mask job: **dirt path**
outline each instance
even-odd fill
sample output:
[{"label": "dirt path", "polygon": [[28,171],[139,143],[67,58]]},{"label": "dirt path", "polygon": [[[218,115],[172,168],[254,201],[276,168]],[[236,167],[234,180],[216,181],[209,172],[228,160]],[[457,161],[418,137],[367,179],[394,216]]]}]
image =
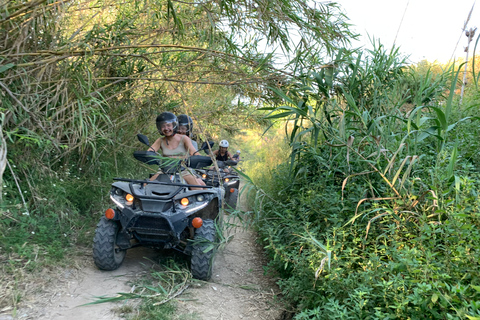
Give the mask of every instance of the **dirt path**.
[{"label": "dirt path", "polygon": [[86,254],[84,258],[76,262],[76,267],[65,269],[59,274],[48,279],[48,285],[40,292],[26,299],[13,319],[27,319],[84,320],[88,319],[111,320],[123,319],[112,310],[120,304],[102,304],[83,306],[82,305],[94,301],[97,296],[114,296],[119,292],[128,292],[132,289],[128,283],[149,270],[153,263],[149,259],[154,257],[155,251],[143,248],[127,251],[127,256],[123,264],[119,269],[109,272],[101,271],[93,265],[92,254]]},{"label": "dirt path", "polygon": [[[275,294],[273,281],[262,274],[265,263],[261,250],[255,243],[255,234],[242,228],[230,229],[229,234],[232,238],[225,248],[217,253],[212,278],[210,282],[195,282],[176,299],[179,314],[188,318],[209,320],[218,319],[234,320],[241,319],[282,319],[281,308],[274,304]],[[110,272],[100,271],[94,266],[90,251],[76,261],[76,267],[63,270],[48,279],[44,278],[45,286],[30,297],[26,297],[20,309],[13,315],[6,313],[0,314],[0,320],[21,319],[33,319],[76,320],[93,319],[110,320],[125,319],[116,311],[123,303],[106,303],[85,306],[81,305],[94,301],[97,296],[114,296],[119,292],[129,292],[132,288],[128,283],[150,271],[158,254],[155,250],[144,248],[136,248],[128,251],[123,265],[117,270]]]},{"label": "dirt path", "polygon": [[210,282],[191,288],[186,292],[186,296],[193,299],[183,303],[188,313],[199,315],[194,319],[202,319],[206,320],[215,319],[235,320],[244,319],[283,319],[279,306],[274,304],[275,293],[273,289],[275,286],[271,279],[263,276],[263,267],[265,263],[262,253],[255,242],[253,233],[237,228],[233,233],[233,240],[217,255],[214,268],[214,273]]}]

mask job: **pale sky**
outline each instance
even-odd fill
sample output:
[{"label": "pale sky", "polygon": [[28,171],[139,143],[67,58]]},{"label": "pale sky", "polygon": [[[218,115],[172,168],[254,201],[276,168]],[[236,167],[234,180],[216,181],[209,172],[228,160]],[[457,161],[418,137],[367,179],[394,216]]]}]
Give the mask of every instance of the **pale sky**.
[{"label": "pale sky", "polygon": [[[381,39],[381,44],[390,49],[396,38],[396,45],[400,47],[401,52],[410,56],[411,62],[415,63],[425,59],[431,62],[436,60],[443,63],[448,62],[453,53],[455,57],[465,57],[464,49],[468,40],[462,29],[476,0],[334,0],[343,7],[346,14],[349,18],[351,24],[355,25],[354,31],[363,35],[360,43],[356,43],[355,47],[365,45],[370,47],[368,35]],[[470,45],[469,57],[473,56],[473,49],[477,38],[480,33],[480,1],[474,7],[469,21],[467,25],[467,30],[479,27]],[[477,54],[480,54],[480,48],[477,48]],[[454,50],[458,41],[458,49]]]}]

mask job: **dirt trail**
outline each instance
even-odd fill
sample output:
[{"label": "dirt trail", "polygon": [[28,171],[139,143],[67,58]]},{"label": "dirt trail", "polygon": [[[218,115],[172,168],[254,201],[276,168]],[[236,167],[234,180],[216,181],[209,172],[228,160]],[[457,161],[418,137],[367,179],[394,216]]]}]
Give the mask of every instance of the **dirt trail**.
[{"label": "dirt trail", "polygon": [[119,292],[128,292],[132,289],[128,282],[148,271],[153,262],[147,259],[154,257],[156,251],[143,248],[127,251],[127,256],[123,264],[119,269],[109,272],[102,271],[95,267],[91,254],[86,254],[83,259],[76,262],[76,267],[62,270],[62,272],[48,279],[48,285],[40,292],[26,299],[13,319],[27,319],[84,320],[89,319],[114,320],[123,319],[114,313],[112,309],[122,304],[107,304],[109,303],[85,306],[81,305],[94,301],[97,296],[114,296]]},{"label": "dirt trail", "polygon": [[[240,228],[228,231],[233,238],[216,256],[212,279],[208,282],[195,282],[176,299],[179,314],[188,318],[208,320],[219,319],[231,320],[244,319],[282,319],[282,313],[279,306],[274,304],[275,294],[273,281],[262,274],[265,263],[261,250],[255,243],[255,234]],[[44,288],[30,297],[26,297],[21,307],[14,316],[6,313],[0,314],[0,320],[23,319],[82,320],[87,319],[115,320],[124,319],[122,315],[115,312],[124,302],[81,306],[95,300],[96,296],[114,296],[119,292],[129,292],[131,288],[129,282],[149,271],[157,260],[158,252],[147,248],[136,248],[128,251],[123,265],[117,270],[109,272],[101,271],[94,266],[91,254],[87,253],[76,261],[77,267],[63,270],[50,279]]]},{"label": "dirt trail", "polygon": [[265,262],[260,249],[254,242],[254,233],[237,228],[233,234],[235,238],[217,256],[211,281],[190,289],[186,293],[186,297],[193,299],[182,303],[190,315],[194,313],[198,315],[197,319],[209,320],[214,319],[236,320],[243,319],[282,319],[282,313],[279,307],[273,304],[275,296],[274,290],[275,286],[272,280],[263,276],[263,266]]}]

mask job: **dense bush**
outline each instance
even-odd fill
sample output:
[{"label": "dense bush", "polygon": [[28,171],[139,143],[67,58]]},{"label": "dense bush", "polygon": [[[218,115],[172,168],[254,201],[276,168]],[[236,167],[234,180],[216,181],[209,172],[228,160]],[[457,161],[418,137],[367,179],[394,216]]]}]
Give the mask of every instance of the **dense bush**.
[{"label": "dense bush", "polygon": [[[472,107],[458,105],[454,95],[458,74],[453,66],[433,82],[430,76],[423,77],[413,68],[406,70],[394,52],[390,57],[379,46],[372,59],[346,65],[347,71],[343,71],[341,62],[332,73],[339,79],[329,79],[326,72],[307,74],[304,82],[289,91],[289,95],[279,92],[288,105],[275,108],[265,108],[271,112],[265,117],[272,119],[286,118],[291,150],[291,159],[260,178],[254,177],[263,193],[258,192],[263,201],[256,201],[256,223],[265,247],[271,258],[270,268],[280,276],[279,284],[296,311],[295,319],[475,319],[480,316],[480,235],[477,230],[480,222],[478,193],[480,185],[475,149],[470,144],[479,132],[473,119],[478,116]],[[405,86],[416,89],[406,95],[397,91]],[[367,61],[377,61],[374,66]],[[416,78],[421,84],[414,84]]]},{"label": "dense bush", "polygon": [[[342,202],[342,184],[326,172],[319,172],[317,163],[305,161],[298,164],[315,172],[310,179],[303,177],[295,183],[282,178],[290,172],[279,169],[272,179],[276,186],[277,202],[270,202],[262,206],[262,218],[259,222],[258,228],[272,259],[270,266],[280,272],[282,279],[280,283],[284,293],[300,310],[296,319],[327,318],[331,319],[446,318],[447,313],[453,318],[463,318],[465,314],[479,315],[480,281],[480,235],[478,231],[480,216],[478,209],[480,203],[476,196],[480,180],[472,180],[460,203],[448,205],[440,220],[428,216],[432,211],[424,210],[420,213],[404,212],[400,215],[393,213],[371,223],[367,237],[367,227],[370,219],[378,213],[392,209],[387,203],[375,204],[364,202],[361,206],[373,206],[378,210],[367,217],[360,218],[353,224],[348,223],[352,216],[368,182],[359,179],[344,190],[345,197]],[[332,259],[323,261],[330,250]],[[397,200],[394,205],[403,206],[402,200]],[[425,170],[429,167],[426,161]]]}]

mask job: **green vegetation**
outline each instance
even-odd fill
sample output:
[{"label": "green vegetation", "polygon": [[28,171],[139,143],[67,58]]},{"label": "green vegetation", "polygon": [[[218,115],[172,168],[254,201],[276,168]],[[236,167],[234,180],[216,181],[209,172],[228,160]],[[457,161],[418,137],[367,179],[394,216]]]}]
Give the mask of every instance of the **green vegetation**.
[{"label": "green vegetation", "polygon": [[[334,4],[310,6],[301,1],[283,1],[276,3],[250,1],[194,2],[162,0],[134,1],[102,0],[59,1],[51,0],[31,1],[13,0],[0,3],[0,93],[0,259],[3,263],[0,278],[4,292],[0,297],[0,307],[17,304],[22,298],[23,271],[38,271],[50,265],[65,263],[65,258],[90,249],[94,227],[102,213],[109,206],[108,195],[112,178],[117,176],[132,177],[145,176],[148,170],[134,162],[131,156],[133,150],[145,148],[134,137],[139,131],[154,139],[157,135],[153,121],[160,111],[190,114],[196,123],[195,133],[198,140],[225,138],[249,128],[258,127],[258,117],[252,116],[254,104],[272,98],[269,86],[290,81],[291,73],[275,68],[275,57],[257,46],[262,40],[295,58],[289,63],[296,67],[320,53],[331,53],[346,44],[352,36],[343,17]],[[318,45],[312,50],[292,42],[289,31],[293,27],[297,28],[303,38]]]},{"label": "green vegetation", "polygon": [[318,72],[308,72],[298,84],[277,92],[286,104],[273,108],[264,108],[265,118],[284,121],[290,144],[290,157],[281,165],[253,179],[262,190],[255,201],[256,225],[271,259],[270,270],[281,277],[279,283],[286,297],[295,309],[295,319],[478,319],[480,315],[480,236],[478,229],[480,221],[478,193],[480,185],[477,156],[478,112],[475,103],[459,105],[455,94],[460,66],[454,64],[440,73],[406,66],[396,50],[386,51],[380,44],[376,49],[363,55],[339,54],[335,62]]},{"label": "green vegetation", "polygon": [[[151,169],[134,162],[131,151],[145,148],[134,138],[139,131],[155,139],[154,117],[163,110],[190,114],[195,122],[195,134],[198,141],[228,139],[242,150],[243,168],[251,182],[252,220],[271,259],[269,271],[281,277],[279,283],[296,319],[413,319],[417,318],[480,319],[479,245],[479,148],[478,133],[479,68],[474,57],[469,64],[468,84],[462,104],[458,98],[463,64],[440,66],[423,62],[415,66],[407,66],[396,48],[388,50],[378,42],[370,52],[350,49],[351,33],[346,19],[333,3],[315,3],[314,8],[302,0],[193,2],[169,0],[126,1],[110,0],[57,1],[53,0],[30,1],[12,0],[0,4],[0,160],[0,282],[5,291],[0,296],[0,308],[21,303],[23,275],[54,265],[67,263],[65,258],[90,248],[95,224],[109,204],[108,193],[113,177],[145,177]],[[129,297],[145,299],[138,318],[168,318],[174,310],[169,300],[188,280],[183,268],[168,264],[171,269],[153,274]],[[284,56],[262,51],[266,43]],[[118,312],[130,313],[128,305]]]}]

